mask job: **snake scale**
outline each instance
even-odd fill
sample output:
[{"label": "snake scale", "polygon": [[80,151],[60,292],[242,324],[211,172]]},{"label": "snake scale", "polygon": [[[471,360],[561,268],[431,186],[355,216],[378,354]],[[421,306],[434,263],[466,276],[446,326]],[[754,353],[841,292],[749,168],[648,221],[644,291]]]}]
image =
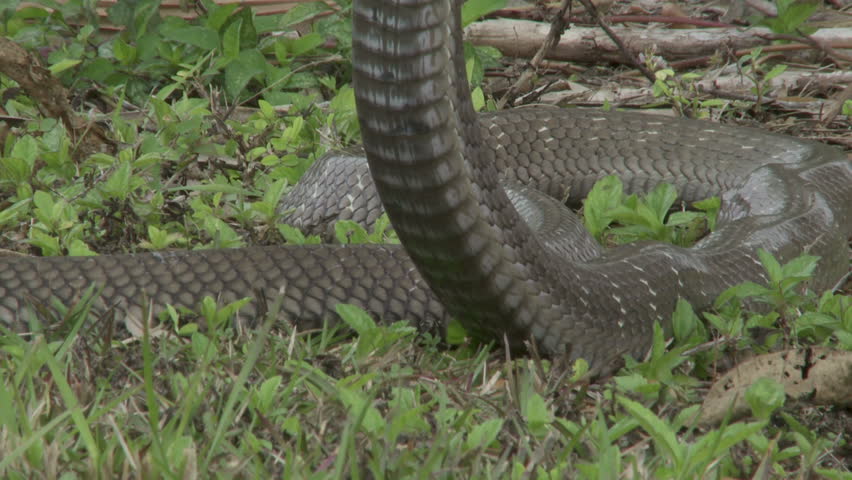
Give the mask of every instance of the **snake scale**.
[{"label": "snake scale", "polygon": [[[603,112],[547,108],[524,108],[477,116],[471,105],[464,67],[457,0],[356,0],[353,9],[353,78],[365,149],[378,196],[374,194],[364,167],[345,159],[318,166],[320,181],[339,186],[356,184],[364,190],[353,205],[351,194],[332,189],[322,196],[297,187],[291,200],[304,217],[338,215],[310,211],[335,205],[343,217],[375,218],[380,198],[403,245],[253,247],[227,250],[180,251],[70,258],[5,257],[0,264],[0,321],[19,333],[27,330],[32,307],[74,302],[91,283],[103,288],[95,309],[113,308],[130,318],[139,317],[149,302],[157,312],[166,304],[193,306],[206,294],[224,301],[260,295],[268,299],[283,298],[282,311],[302,328],[313,328],[334,317],[334,306],[342,301],[359,305],[385,321],[412,320],[420,330],[440,333],[450,316],[457,318],[474,334],[507,340],[515,348],[532,339],[541,353],[587,359],[596,371],[605,371],[623,354],[643,355],[650,345],[653,321],[667,321],[679,297],[705,309],[724,288],[742,281],[766,281],[755,252],[762,247],[784,262],[806,251],[822,257],[812,287],[826,289],[849,271],[848,240],[852,232],[852,166],[843,153],[827,146],[755,130],[625,112]],[[646,190],[662,180],[676,184],[684,202],[719,193],[724,201],[716,230],[690,250],[652,242],[623,246],[588,261],[562,255],[546,247],[514,209],[500,182],[523,183],[560,199],[568,189],[574,198],[582,196],[596,179],[611,172],[621,176],[631,191]],[[258,310],[252,302],[239,314],[251,318]]]}]

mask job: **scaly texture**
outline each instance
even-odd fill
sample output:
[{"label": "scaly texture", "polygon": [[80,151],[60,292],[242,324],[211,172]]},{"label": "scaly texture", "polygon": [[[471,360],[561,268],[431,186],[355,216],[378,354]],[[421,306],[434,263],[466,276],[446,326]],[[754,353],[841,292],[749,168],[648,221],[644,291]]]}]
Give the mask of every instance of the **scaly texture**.
[{"label": "scaly texture", "polygon": [[[737,186],[723,194],[726,205],[718,230],[691,251],[669,245],[647,244],[619,248],[596,261],[581,264],[556,256],[546,249],[515,212],[498,181],[495,148],[484,147],[505,137],[484,135],[470,101],[461,46],[460,2],[452,0],[356,0],[354,7],[353,64],[357,107],[370,169],[382,201],[401,240],[421,274],[446,307],[471,331],[506,339],[513,347],[531,339],[545,354],[585,358],[599,371],[624,354],[641,355],[649,348],[654,320],[665,321],[680,295],[701,309],[727,286],[746,280],[765,280],[755,252],[762,246],[784,262],[806,250],[823,256],[819,284],[848,270],[846,249],[852,194],[852,168],[842,156],[822,147],[755,134],[747,130],[723,132],[708,124],[661,122],[631,114],[589,114],[580,129],[601,127],[601,136],[586,137],[587,143],[574,142],[579,132],[559,128],[561,115],[540,111],[520,111],[526,122],[512,122],[508,154],[532,157],[563,149],[580,151],[577,160],[610,158],[618,170],[648,168],[659,157],[670,159],[668,170],[704,178],[706,165],[713,164]],[[762,165],[744,176],[736,159],[758,147],[776,151]],[[528,140],[541,135],[543,144]]]}]

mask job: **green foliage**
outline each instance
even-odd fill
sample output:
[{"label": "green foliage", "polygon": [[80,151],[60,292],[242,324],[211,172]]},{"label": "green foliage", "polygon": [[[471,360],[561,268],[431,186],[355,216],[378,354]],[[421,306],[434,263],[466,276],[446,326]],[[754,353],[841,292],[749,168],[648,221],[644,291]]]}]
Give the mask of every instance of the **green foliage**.
[{"label": "green foliage", "polygon": [[[212,2],[206,3],[207,14],[195,20],[170,17],[161,18],[158,13],[159,2],[147,0],[138,2],[117,2],[108,12],[110,23],[126,26],[119,34],[104,41],[94,39],[99,17],[80,3],[70,2],[56,9],[52,15],[38,7],[31,7],[9,14],[5,22],[5,32],[14,40],[33,47],[59,40],[63,43],[48,55],[49,69],[68,83],[90,81],[121,90],[133,103],[142,103],[151,91],[159,90],[160,99],[169,97],[173,92],[202,85],[221,89],[231,101],[244,101],[254,98],[257,92],[274,104],[288,103],[295,93],[306,88],[319,86],[314,77],[304,74],[302,59],[309,55],[326,54],[322,32],[316,31],[296,39],[260,35],[272,30],[286,28],[304,17],[328,12],[328,7],[321,2],[312,3],[283,15],[259,19],[248,9],[235,4],[218,5]],[[70,37],[67,30],[54,31],[45,27],[55,22],[78,22],[83,16],[88,25]],[[334,27],[325,19],[316,29],[348,37],[347,30]],[[266,55],[273,54],[278,62],[274,65],[266,60]]]},{"label": "green foliage", "polygon": [[[794,406],[783,405],[776,386],[759,383],[747,395],[757,420],[698,430],[693,426],[704,381],[711,380],[726,347],[700,350],[711,339],[707,329],[686,302],[679,302],[672,320],[673,344],[658,326],[647,362],[632,362],[609,383],[586,386],[587,363],[532,359],[506,361],[506,352],[470,346],[463,331],[451,328],[450,348],[437,348],[437,340],[419,338],[408,324],[380,325],[357,307],[339,306],[340,323],[357,334],[353,339],[331,324],[311,333],[287,326],[275,304],[258,329],[233,321],[246,299],[222,306],[208,297],[193,312],[169,307],[140,335],[118,335],[124,317],[90,313],[99,293],[91,289],[75,306],[52,305],[58,313],[42,325],[33,314],[26,337],[0,326],[0,478],[33,478],[56,472],[83,477],[302,477],[612,478],[639,473],[652,478],[790,477],[813,474],[840,479],[849,471],[829,462],[847,444],[843,436],[815,429]],[[114,36],[101,36],[91,2],[72,0],[46,8],[0,5],[1,33],[44,54],[49,68],[75,92],[88,91],[94,103],[118,106],[90,117],[110,128],[118,149],[78,159],[75,144],[59,121],[43,117],[35,104],[3,80],[5,111],[28,120],[0,145],[3,246],[48,255],[172,248],[205,248],[263,244],[320,242],[279,221],[276,204],[316,157],[330,147],[356,142],[359,136],[347,60],[351,43],[347,1],[334,13],[322,2],[299,4],[283,15],[256,17],[247,9],[203,2],[206,13],[196,20],[160,19],[155,1],[119,2],[109,10],[109,21],[127,28]],[[734,347],[773,347],[785,337],[778,333],[762,343],[748,337],[751,328],[786,328],[792,340],[852,348],[852,306],[847,295],[827,293],[817,298],[802,292],[812,261],[804,258],[782,266],[765,257],[770,285],[739,287],[708,318],[717,332],[740,339]],[[604,179],[586,205],[587,223],[607,244],[642,237],[685,243],[704,220],[712,227],[718,199],[698,204],[709,216],[669,212],[676,201],[672,190],[663,186],[646,198],[627,197],[612,179]],[[662,72],[655,87],[663,99],[697,113],[717,105],[687,100],[692,77]],[[479,88],[486,69],[499,64],[500,54],[493,49],[465,46],[469,82]],[[394,241],[385,218],[371,232],[344,222],[335,231],[341,243]],[[299,38],[266,35],[313,18],[313,29]],[[747,313],[744,301],[768,304],[775,312]],[[474,17],[501,5],[488,1],[467,8]],[[493,109],[493,102],[475,88],[478,109]]]},{"label": "green foliage", "polygon": [[399,243],[393,231],[389,229],[391,225],[387,214],[382,214],[374,223],[372,233],[368,232],[363,226],[355,222],[347,220],[338,221],[335,225],[335,235],[338,242],[342,244],[353,244],[376,243],[380,244],[391,243]]},{"label": "green foliage", "polygon": [[802,283],[810,279],[819,261],[819,257],[808,255],[799,256],[782,266],[773,256],[761,248],[758,252],[758,256],[768,276],[768,285],[760,285],[753,282],[746,282],[726,290],[716,301],[717,308],[734,299],[742,300],[748,298],[758,302],[768,304],[777,309],[784,309],[790,305],[800,304],[804,299],[799,289]]},{"label": "green foliage", "polygon": [[782,64],[773,65],[767,71],[767,63],[762,51],[762,47],[756,47],[749,53],[740,57],[738,61],[738,66],[744,73],[747,78],[751,80],[754,85],[750,90],[760,99],[764,94],[770,81],[779,75],[786,71],[787,66]]},{"label": "green foliage", "polygon": [[462,25],[466,26],[478,19],[494,11],[505,8],[506,4],[506,0],[467,0],[462,7]]},{"label": "green foliage", "polygon": [[[766,271],[768,280],[766,285],[747,282],[732,287],[721,294],[715,303],[717,313],[708,312],[703,314],[713,327],[726,336],[739,339],[741,348],[770,349],[782,340],[781,332],[777,330],[779,325],[788,327],[786,334],[792,341],[828,345],[835,345],[848,350],[852,344],[852,322],[849,317],[852,310],[849,296],[827,292],[818,298],[807,288],[810,277],[820,258],[809,255],[803,255],[793,259],[783,265],[765,251],[759,250],[758,255]],[[744,304],[757,304],[771,307],[768,312],[754,313],[745,308]],[[747,332],[770,332],[754,339]]]},{"label": "green foliage", "polygon": [[[587,196],[584,205],[584,224],[591,234],[603,244],[616,243],[627,243],[641,239],[651,239],[679,245],[688,245],[694,242],[702,232],[702,224],[715,224],[715,214],[719,211],[717,206],[714,212],[712,205],[718,205],[707,200],[701,204],[709,212],[682,211],[669,214],[676,201],[677,193],[673,187],[663,183],[641,198],[635,195],[624,196],[622,183],[617,176],[607,176],[598,181]],[[615,221],[622,226],[610,227]]]},{"label": "green foliage", "polygon": [[[708,99],[702,99],[702,95],[698,92],[695,82],[701,78],[700,74],[689,72],[678,76],[673,69],[665,68],[654,71],[655,79],[651,89],[655,98],[659,98],[672,105],[675,111],[682,115],[686,115],[695,118],[708,118],[712,109],[726,107],[728,103],[726,100],[714,98]],[[647,66],[654,69],[650,56]]]},{"label": "green foliage", "polygon": [[797,34],[808,35],[816,31],[816,28],[803,26],[805,23],[819,7],[820,3],[813,0],[776,0],[777,13],[775,17],[769,17],[754,19],[758,25],[769,27],[775,34]]},{"label": "green foliage", "polygon": [[785,395],[783,386],[773,379],[767,378],[760,378],[746,390],[746,399],[755,417],[762,420],[768,420],[774,411],[783,406],[785,399]]},{"label": "green foliage", "polygon": [[335,308],[344,323],[357,333],[359,340],[356,351],[356,358],[362,359],[381,350],[392,346],[406,337],[411,337],[416,333],[416,329],[404,322],[396,323],[388,327],[377,326],[375,322],[364,310],[350,304],[340,304]]}]

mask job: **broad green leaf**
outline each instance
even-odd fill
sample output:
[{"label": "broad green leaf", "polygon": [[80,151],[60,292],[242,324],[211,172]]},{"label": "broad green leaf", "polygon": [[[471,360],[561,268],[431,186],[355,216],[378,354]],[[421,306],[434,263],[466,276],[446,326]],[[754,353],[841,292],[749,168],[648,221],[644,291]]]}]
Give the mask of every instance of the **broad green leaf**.
[{"label": "broad green leaf", "polygon": [[205,51],[211,51],[219,48],[219,38],[217,32],[206,27],[188,25],[177,21],[172,21],[161,26],[160,31],[162,35],[166,38],[198,47]]},{"label": "broad green leaf", "polygon": [[553,415],[549,407],[543,398],[538,393],[530,392],[524,400],[522,404],[523,414],[530,432],[537,436],[541,436],[546,435],[548,427],[553,420]]},{"label": "broad green leaf", "polygon": [[349,220],[340,220],[335,223],[334,227],[336,240],[342,244],[358,244],[367,243],[370,238],[369,233],[365,230],[363,226],[356,222]]},{"label": "broad green leaf", "polygon": [[137,55],[136,47],[130,45],[125,42],[120,37],[115,39],[113,46],[113,52],[117,60],[123,65],[129,65],[136,61],[136,53]]},{"label": "broad green leaf", "polygon": [[689,302],[681,298],[678,298],[675,310],[672,315],[672,321],[674,337],[681,345],[704,340],[703,327],[699,318],[698,318]]},{"label": "broad green leaf", "polygon": [[375,321],[362,309],[354,305],[346,304],[339,304],[334,308],[343,321],[360,335],[370,335],[377,327]]},{"label": "broad green leaf", "polygon": [[349,412],[351,421],[361,417],[361,425],[366,433],[376,433],[382,430],[385,426],[385,422],[378,410],[371,405],[371,401],[363,394],[349,387],[342,386],[347,379],[342,379],[338,384],[338,396]]},{"label": "broad green leaf", "polygon": [[240,39],[240,22],[238,21],[230,24],[225,31],[222,37],[222,48],[224,57],[228,59],[235,59],[238,57],[241,50]]},{"label": "broad green leaf", "polygon": [[669,425],[668,425],[650,410],[641,404],[622,396],[617,396],[617,401],[636,420],[651,437],[658,449],[664,453],[675,465],[675,467],[682,465],[685,445],[681,444]]},{"label": "broad green leaf", "polygon": [[62,72],[71,68],[72,68],[81,63],[81,60],[73,59],[64,59],[50,66],[49,70],[53,75],[57,75]]},{"label": "broad green leaf", "polygon": [[496,10],[505,8],[506,4],[506,0],[466,0],[462,7],[462,23],[463,27],[484,16]]},{"label": "broad green leaf", "polygon": [[469,431],[465,445],[466,449],[469,450],[480,448],[486,448],[495,441],[503,425],[503,420],[499,418],[493,418],[475,426]]},{"label": "broad green leaf", "polygon": [[106,196],[108,198],[122,201],[127,199],[130,193],[131,167],[129,161],[124,161],[100,187]]},{"label": "broad green leaf", "polygon": [[623,187],[620,180],[617,176],[611,175],[604,178],[595,183],[584,202],[584,223],[587,229],[595,238],[599,239],[603,231],[613,220],[610,211],[620,204],[622,197],[622,191]]},{"label": "broad green leaf", "polygon": [[98,254],[91,250],[86,243],[79,239],[72,239],[68,248],[68,256],[95,256]]},{"label": "broad green leaf", "polygon": [[256,49],[251,49],[247,50],[243,50],[233,62],[229,63],[225,70],[225,86],[226,90],[231,97],[237,98],[244,88],[252,78],[265,72],[266,65],[266,61],[262,54]]},{"label": "broad green leaf", "polygon": [[782,407],[785,402],[785,395],[783,386],[776,381],[770,378],[760,378],[751,385],[746,391],[746,399],[755,417],[762,420],[768,420],[774,411]]},{"label": "broad green leaf", "polygon": [[777,284],[783,277],[781,266],[777,260],[768,252],[762,248],[757,251],[758,256],[766,271],[769,277],[770,284]]},{"label": "broad green leaf", "polygon": [[286,39],[288,50],[293,56],[298,56],[303,55],[312,51],[323,45],[324,41],[321,35],[314,32],[295,39]]}]

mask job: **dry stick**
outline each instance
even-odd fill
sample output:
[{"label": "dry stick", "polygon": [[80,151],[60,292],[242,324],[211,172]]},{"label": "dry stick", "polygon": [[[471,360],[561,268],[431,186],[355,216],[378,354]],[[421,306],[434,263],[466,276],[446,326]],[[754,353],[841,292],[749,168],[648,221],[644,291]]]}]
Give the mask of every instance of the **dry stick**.
[{"label": "dry stick", "polygon": [[[610,24],[631,23],[661,23],[687,25],[712,28],[731,28],[736,26],[732,24],[692,17],[684,17],[665,15],[610,15],[602,17],[604,21]],[[543,12],[537,7],[511,7],[496,10],[487,15],[485,18],[499,18],[499,17],[537,21],[543,21],[542,13],[546,14],[547,11]],[[580,24],[587,23],[587,19],[574,16],[569,16],[565,18],[566,22]]]},{"label": "dry stick", "polygon": [[852,57],[839,53],[831,46],[817,39],[810,35],[805,34],[800,31],[799,35],[779,34],[757,35],[768,40],[786,40],[805,44],[821,51],[827,56],[839,67],[843,68],[843,62],[852,62]]},{"label": "dry stick", "polygon": [[823,113],[821,121],[824,125],[829,125],[841,111],[846,101],[852,99],[852,83],[846,85],[843,91],[836,95],[832,98],[828,108]]},{"label": "dry stick", "polygon": [[590,0],[579,0],[584,6],[592,17],[610,38],[619,49],[627,61],[640,71],[652,84],[655,82],[655,75],[629,51],[626,46],[614,32],[600,17],[596,8]]},{"label": "dry stick", "polygon": [[539,49],[529,63],[529,68],[520,77],[508,90],[498,102],[498,109],[502,109],[510,98],[515,98],[520,92],[529,90],[534,72],[537,71],[538,67],[552,48],[557,44],[566,27],[564,18],[572,0],[562,0],[559,12],[554,18],[547,36]]},{"label": "dry stick", "polygon": [[[818,49],[824,52],[837,65],[844,69],[843,61],[852,61],[852,58],[837,52],[835,48],[841,48],[843,49],[852,48],[852,44],[844,42],[839,42],[835,45],[831,45],[810,37],[801,37],[785,35],[758,35],[762,38],[769,40],[783,39],[797,41],[802,43],[796,44],[770,45],[762,46],[762,52],[766,53],[781,52],[787,52],[803,50]],[[705,65],[709,63],[713,57],[708,55],[685,60],[676,61],[669,63],[669,67],[675,70],[681,70]],[[753,49],[749,48],[747,49],[740,49],[731,53],[734,57],[738,58],[752,53]]]},{"label": "dry stick", "polygon": [[751,94],[732,92],[710,87],[712,88],[701,88],[700,92],[716,97],[730,100],[747,102],[762,106],[771,106],[785,110],[792,111],[802,111],[803,106],[814,105],[821,108],[821,106],[825,102],[808,102],[806,103],[781,100],[765,95],[759,96]]},{"label": "dry stick", "polygon": [[[681,17],[661,15],[614,15],[612,16],[604,17],[604,21],[610,24],[621,23],[663,23],[675,25],[686,25],[713,28],[732,28],[736,26],[732,24],[690,17]],[[575,18],[570,21],[576,23]]]}]

